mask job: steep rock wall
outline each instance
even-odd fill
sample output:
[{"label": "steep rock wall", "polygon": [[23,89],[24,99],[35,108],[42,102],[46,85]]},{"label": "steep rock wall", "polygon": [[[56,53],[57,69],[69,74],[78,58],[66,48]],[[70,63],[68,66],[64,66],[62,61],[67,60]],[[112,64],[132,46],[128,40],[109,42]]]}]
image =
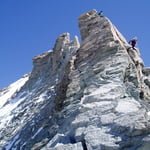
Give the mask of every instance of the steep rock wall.
[{"label": "steep rock wall", "polygon": [[[70,41],[69,34],[65,33],[59,36],[53,49],[53,51],[47,52],[33,58],[33,63],[34,67],[32,72],[22,81],[24,81],[16,90],[12,91],[12,96],[4,101],[0,111],[4,111],[6,107],[13,103],[16,105],[9,114],[5,112],[1,119],[5,120],[0,127],[0,149],[33,150],[72,150],[143,150],[149,150],[150,144],[150,113],[149,98],[150,68],[145,68],[139,53],[138,49],[134,50],[128,44],[125,39],[108,18],[98,16],[96,10],[92,10],[79,17],[79,24],[82,41],[81,46],[76,36],[74,41]],[[0,93],[3,97],[10,90],[7,88]]]}]

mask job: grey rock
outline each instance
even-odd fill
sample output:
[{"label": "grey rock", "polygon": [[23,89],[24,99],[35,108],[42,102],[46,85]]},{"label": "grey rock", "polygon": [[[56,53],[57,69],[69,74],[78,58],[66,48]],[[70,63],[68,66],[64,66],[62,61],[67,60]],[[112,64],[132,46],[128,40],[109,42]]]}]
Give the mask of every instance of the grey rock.
[{"label": "grey rock", "polygon": [[149,76],[150,74],[150,67],[144,67],[143,69],[143,73],[147,76]]},{"label": "grey rock", "polygon": [[82,147],[82,143],[76,143],[74,144],[70,144],[62,145],[64,144],[60,145],[59,145],[54,148],[44,148],[40,150],[84,150]]},{"label": "grey rock", "polygon": [[0,117],[1,121],[0,128],[0,149],[5,150],[9,150],[13,149],[18,150],[72,150],[148,150],[150,145],[150,85],[150,68],[145,68],[138,49],[134,50],[128,44],[126,40],[108,18],[97,15],[96,9],[83,14],[79,18],[79,24],[82,41],[80,45],[76,36],[72,42],[68,33],[61,34],[57,39],[53,49],[40,55],[33,57],[33,63],[34,67],[31,73],[25,76],[8,87],[4,89],[0,90]]}]

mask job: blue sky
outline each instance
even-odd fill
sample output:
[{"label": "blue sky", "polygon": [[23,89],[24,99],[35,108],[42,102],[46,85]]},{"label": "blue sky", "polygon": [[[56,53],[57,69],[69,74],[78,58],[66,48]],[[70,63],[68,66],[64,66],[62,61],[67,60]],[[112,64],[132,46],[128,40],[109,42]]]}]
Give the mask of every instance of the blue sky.
[{"label": "blue sky", "polygon": [[92,9],[103,10],[106,17],[108,17],[124,36],[128,40],[136,35],[138,38],[138,43],[137,47],[139,48],[146,67],[150,67],[150,63],[149,59],[150,53],[150,28],[150,0],[128,0],[124,1],[120,0],[58,0],[0,0],[0,70],[0,89],[5,87],[22,77],[22,75],[32,71],[32,58],[35,56],[40,54],[53,48],[55,43],[56,38],[61,34],[65,32],[69,32],[72,39],[75,35],[79,36],[78,20],[78,16]]}]

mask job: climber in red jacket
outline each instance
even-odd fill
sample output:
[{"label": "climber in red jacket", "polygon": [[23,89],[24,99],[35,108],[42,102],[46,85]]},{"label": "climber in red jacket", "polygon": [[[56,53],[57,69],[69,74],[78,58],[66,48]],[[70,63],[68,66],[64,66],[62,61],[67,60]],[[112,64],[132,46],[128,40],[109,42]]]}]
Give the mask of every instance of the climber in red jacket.
[{"label": "climber in red jacket", "polygon": [[137,40],[136,36],[135,38],[131,39],[129,42],[129,44],[131,44],[133,49],[136,49],[133,47],[135,47]]}]

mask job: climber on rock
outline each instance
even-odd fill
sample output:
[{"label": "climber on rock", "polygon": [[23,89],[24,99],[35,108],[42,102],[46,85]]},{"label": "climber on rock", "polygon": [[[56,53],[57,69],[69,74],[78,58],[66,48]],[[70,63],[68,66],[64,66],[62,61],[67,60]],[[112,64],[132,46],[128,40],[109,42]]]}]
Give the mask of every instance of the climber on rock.
[{"label": "climber on rock", "polygon": [[103,17],[104,16],[103,11],[101,11],[97,14],[101,17]]},{"label": "climber on rock", "polygon": [[136,37],[132,39],[129,41],[129,44],[131,44],[133,49],[135,49],[136,41],[137,43],[137,38]]}]

